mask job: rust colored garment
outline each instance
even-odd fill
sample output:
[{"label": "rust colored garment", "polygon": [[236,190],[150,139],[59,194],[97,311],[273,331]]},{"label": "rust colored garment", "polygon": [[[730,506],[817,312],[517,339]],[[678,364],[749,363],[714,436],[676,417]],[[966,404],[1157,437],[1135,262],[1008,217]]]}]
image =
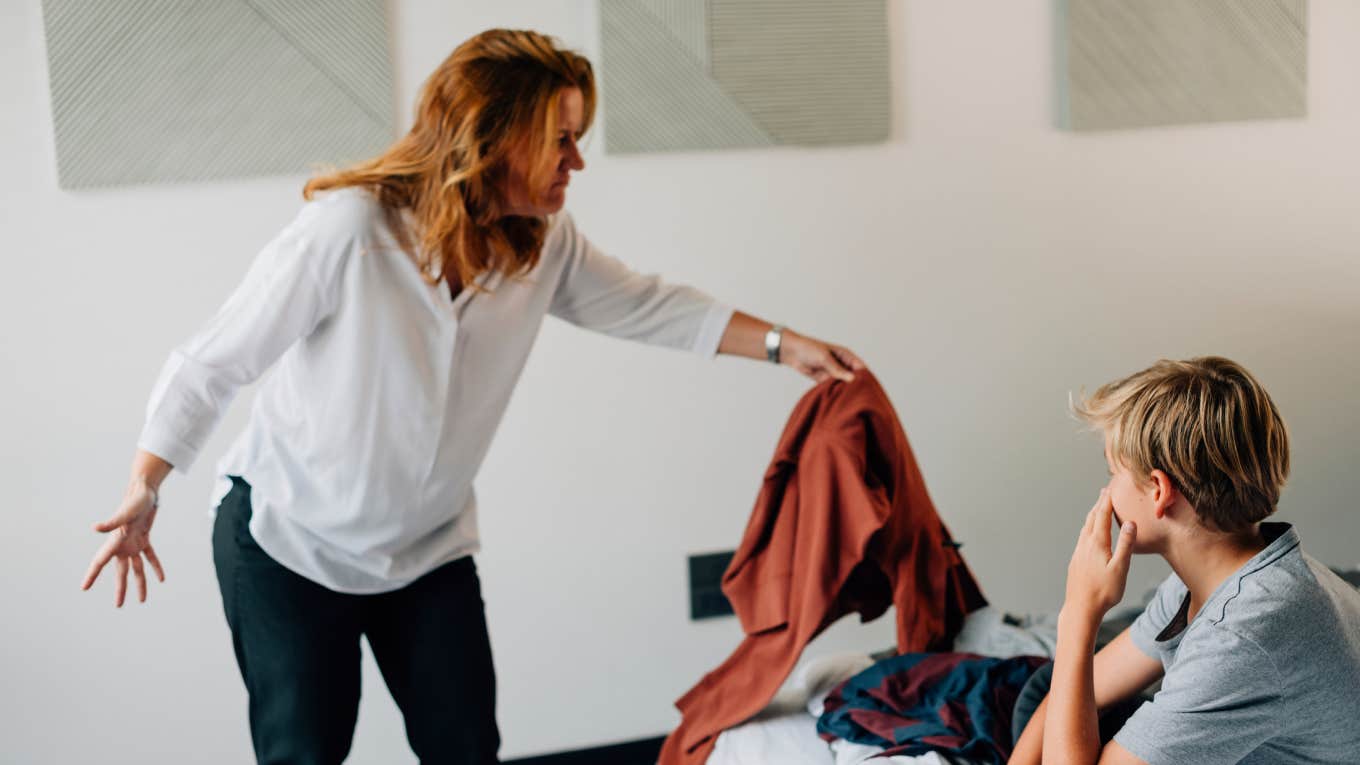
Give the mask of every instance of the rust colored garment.
[{"label": "rust colored garment", "polygon": [[731,656],[675,703],[684,718],[663,744],[659,765],[698,765],[706,761],[720,732],[743,722],[767,705],[789,674],[805,646],[826,627],[848,613],[859,612],[864,622],[881,616],[891,604],[896,608],[898,652],[948,649],[966,614],[987,603],[933,506],[903,430],[888,397],[872,374],[862,369],[851,383],[825,382],[801,398],[783,432],[740,545],[722,581],[746,636]]}]

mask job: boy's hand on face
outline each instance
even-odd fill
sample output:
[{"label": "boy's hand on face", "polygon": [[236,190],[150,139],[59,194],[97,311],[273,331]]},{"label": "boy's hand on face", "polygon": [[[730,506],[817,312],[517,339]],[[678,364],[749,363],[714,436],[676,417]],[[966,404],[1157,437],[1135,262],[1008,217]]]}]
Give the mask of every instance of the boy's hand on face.
[{"label": "boy's hand on face", "polygon": [[1096,504],[1088,514],[1069,564],[1064,611],[1071,609],[1071,615],[1097,621],[1123,598],[1137,527],[1131,521],[1124,524],[1119,535],[1117,547],[1112,550],[1111,531],[1113,508],[1108,488],[1102,490]]}]

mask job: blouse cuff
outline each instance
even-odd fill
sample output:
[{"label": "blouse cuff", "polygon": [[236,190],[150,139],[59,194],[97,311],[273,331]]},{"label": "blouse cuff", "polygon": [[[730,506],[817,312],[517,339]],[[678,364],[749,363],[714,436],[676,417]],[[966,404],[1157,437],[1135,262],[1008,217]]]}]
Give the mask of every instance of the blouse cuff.
[{"label": "blouse cuff", "polygon": [[708,310],[705,316],[692,346],[692,351],[704,357],[711,358],[716,356],[723,336],[735,310],[729,306],[715,302]]},{"label": "blouse cuff", "polygon": [[145,425],[137,443],[138,448],[151,453],[171,464],[178,471],[187,473],[198,456],[198,449],[180,439],[155,423],[149,422]]}]

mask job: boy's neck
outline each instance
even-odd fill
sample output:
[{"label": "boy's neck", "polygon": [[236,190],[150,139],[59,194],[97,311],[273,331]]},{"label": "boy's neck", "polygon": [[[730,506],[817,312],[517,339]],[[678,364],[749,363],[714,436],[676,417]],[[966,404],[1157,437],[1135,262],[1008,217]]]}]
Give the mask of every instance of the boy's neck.
[{"label": "boy's neck", "polygon": [[1203,531],[1187,536],[1165,551],[1163,556],[1176,574],[1187,587],[1190,594],[1190,609],[1186,619],[1191,620],[1217,588],[1252,558],[1268,546],[1257,525],[1253,525],[1250,529],[1240,534],[1229,535]]}]

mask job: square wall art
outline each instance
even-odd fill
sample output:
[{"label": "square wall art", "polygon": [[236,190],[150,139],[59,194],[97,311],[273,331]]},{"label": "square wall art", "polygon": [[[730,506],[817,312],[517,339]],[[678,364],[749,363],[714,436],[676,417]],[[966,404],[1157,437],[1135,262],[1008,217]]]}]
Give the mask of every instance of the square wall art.
[{"label": "square wall art", "polygon": [[393,106],[384,3],[366,0],[100,0],[42,0],[59,184],[64,189],[307,172],[323,165],[351,163],[382,151],[393,139]]},{"label": "square wall art", "polygon": [[606,151],[611,154],[787,145],[861,144],[886,141],[890,133],[889,40],[885,0],[599,0]]},{"label": "square wall art", "polygon": [[1079,132],[1195,123],[1304,117],[1306,113],[1307,77],[1307,0],[1059,0],[1059,125]]}]

